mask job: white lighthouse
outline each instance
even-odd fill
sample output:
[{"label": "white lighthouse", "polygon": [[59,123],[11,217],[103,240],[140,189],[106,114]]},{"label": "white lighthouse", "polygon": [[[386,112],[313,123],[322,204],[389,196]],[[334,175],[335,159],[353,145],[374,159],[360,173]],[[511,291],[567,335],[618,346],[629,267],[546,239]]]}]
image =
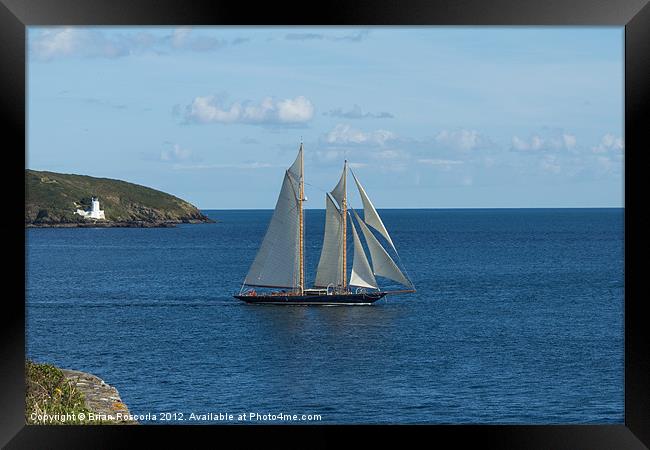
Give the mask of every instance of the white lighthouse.
[{"label": "white lighthouse", "polygon": [[104,210],[101,210],[98,199],[96,197],[92,197],[91,202],[91,209],[86,211],[79,209],[76,210],[76,214],[78,214],[88,219],[105,219],[105,214]]}]

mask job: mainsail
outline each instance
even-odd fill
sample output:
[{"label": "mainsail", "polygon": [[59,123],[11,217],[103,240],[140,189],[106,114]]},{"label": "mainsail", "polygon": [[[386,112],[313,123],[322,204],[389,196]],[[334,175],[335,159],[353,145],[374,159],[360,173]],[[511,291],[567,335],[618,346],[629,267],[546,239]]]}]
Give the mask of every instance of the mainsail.
[{"label": "mainsail", "polygon": [[360,218],[354,210],[354,214],[361,228],[363,234],[368,245],[372,262],[373,271],[375,275],[379,275],[395,281],[411,289],[413,286],[409,279],[405,276],[368,227]]},{"label": "mainsail", "polygon": [[366,224],[371,226],[379,232],[388,242],[396,253],[398,253],[380,217],[371,201],[365,191],[363,187],[357,179],[353,172],[352,174],[360,194],[364,210],[364,220]]},{"label": "mainsail", "polygon": [[292,166],[286,171],[281,189],[272,218],[260,248],[253,262],[243,284],[254,286],[290,288],[301,288],[301,280],[302,232],[301,228],[302,200],[302,144],[298,156]]},{"label": "mainsail", "polygon": [[331,284],[334,286],[339,286],[343,284],[343,253],[342,249],[343,231],[343,224],[341,215],[329,194],[326,194],[326,216],[325,229],[322,249],[314,285],[317,287],[326,287]]}]

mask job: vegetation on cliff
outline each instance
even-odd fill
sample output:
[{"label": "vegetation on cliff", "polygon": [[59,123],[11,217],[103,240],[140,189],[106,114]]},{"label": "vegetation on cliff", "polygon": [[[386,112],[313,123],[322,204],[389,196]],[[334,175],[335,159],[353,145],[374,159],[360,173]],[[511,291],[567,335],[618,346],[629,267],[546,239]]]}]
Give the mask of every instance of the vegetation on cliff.
[{"label": "vegetation on cliff", "polygon": [[[79,414],[88,418],[90,410],[86,408],[84,396],[72,383],[65,379],[63,372],[59,369],[51,365],[34,363],[26,360],[25,370],[26,384],[26,423],[31,424],[84,424],[85,420],[79,420]],[[65,417],[68,419],[49,421],[42,417]]]},{"label": "vegetation on cliff", "polygon": [[[76,425],[91,424],[95,425],[108,424],[133,424],[138,423],[128,418],[129,412],[127,407],[121,401],[95,397],[110,397],[113,392],[117,395],[117,391],[95,376],[81,372],[65,371],[49,364],[38,364],[26,359],[25,370],[25,389],[26,403],[25,418],[27,424],[68,425]],[[99,388],[94,391],[87,386],[89,380]],[[123,413],[127,418],[116,417],[115,411]],[[104,406],[107,400],[111,407]],[[84,385],[87,393],[82,392]],[[84,382],[79,382],[82,377]]]},{"label": "vegetation on cliff", "polygon": [[53,172],[26,170],[25,176],[26,190],[25,223],[34,225],[77,224],[87,223],[89,221],[74,212],[78,209],[86,210],[90,209],[92,196],[98,197],[101,209],[105,210],[106,222],[113,223],[132,223],[136,222],[157,223],[212,222],[194,206],[179,198],[157,190],[124,181],[71,174],[62,174]]}]

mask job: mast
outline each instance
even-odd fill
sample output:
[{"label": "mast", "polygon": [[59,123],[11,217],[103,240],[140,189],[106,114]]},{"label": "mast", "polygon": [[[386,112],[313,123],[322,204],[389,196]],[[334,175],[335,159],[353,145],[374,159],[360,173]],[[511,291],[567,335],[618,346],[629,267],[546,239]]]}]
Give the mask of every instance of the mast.
[{"label": "mast", "polygon": [[343,231],[342,236],[342,286],[345,291],[347,284],[346,274],[347,270],[346,266],[346,243],[347,221],[347,194],[346,181],[347,163],[346,159],[344,163],[343,178],[343,195],[341,212],[342,216],[342,227]]},{"label": "mast", "polygon": [[299,295],[304,295],[304,221],[303,212],[304,190],[304,165],[303,144],[301,141],[300,150],[300,169],[301,173],[299,195]]}]

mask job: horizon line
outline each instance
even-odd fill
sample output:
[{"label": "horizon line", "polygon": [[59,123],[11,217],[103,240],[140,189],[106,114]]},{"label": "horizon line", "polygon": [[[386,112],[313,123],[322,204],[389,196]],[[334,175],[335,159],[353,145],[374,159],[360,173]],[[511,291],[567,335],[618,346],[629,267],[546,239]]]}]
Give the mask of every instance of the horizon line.
[{"label": "horizon line", "polygon": [[[436,209],[443,210],[456,209],[460,210],[467,209],[625,209],[624,205],[620,206],[546,206],[536,207],[526,206],[522,207],[518,206],[508,207],[389,207],[375,208],[378,210],[417,210]],[[235,211],[258,210],[265,210],[272,211],[276,208],[212,208],[196,207],[200,210],[230,210]],[[324,211],[326,208],[304,208],[304,210],[317,210]]]}]

